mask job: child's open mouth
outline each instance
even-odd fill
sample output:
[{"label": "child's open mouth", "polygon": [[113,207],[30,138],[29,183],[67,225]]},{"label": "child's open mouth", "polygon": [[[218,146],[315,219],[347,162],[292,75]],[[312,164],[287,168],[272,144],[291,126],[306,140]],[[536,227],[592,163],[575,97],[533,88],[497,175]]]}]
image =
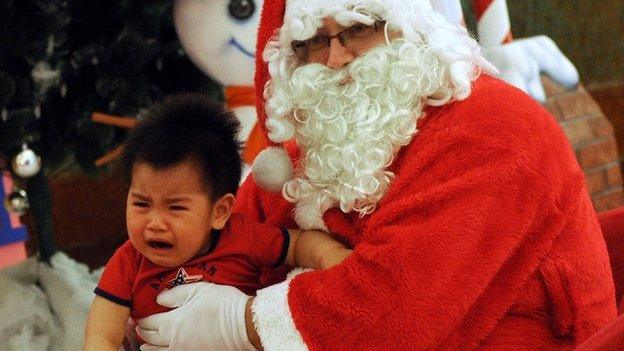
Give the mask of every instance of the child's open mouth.
[{"label": "child's open mouth", "polygon": [[160,249],[165,250],[170,249],[174,246],[173,245],[162,241],[158,241],[152,240],[153,241],[148,241],[148,245],[152,248],[156,249]]}]

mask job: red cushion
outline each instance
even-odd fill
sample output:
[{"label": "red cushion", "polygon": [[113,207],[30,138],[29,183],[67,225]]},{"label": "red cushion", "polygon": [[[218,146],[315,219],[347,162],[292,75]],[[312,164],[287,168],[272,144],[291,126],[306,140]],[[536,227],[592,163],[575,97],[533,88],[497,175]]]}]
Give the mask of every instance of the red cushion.
[{"label": "red cushion", "polygon": [[[619,302],[622,298],[622,294],[624,291],[624,206],[610,211],[599,214],[599,219],[610,258],[610,262],[612,269],[616,292],[616,300]],[[619,313],[624,312],[620,310]]]},{"label": "red cushion", "polygon": [[[621,301],[618,305],[618,310],[621,314],[623,305],[621,300],[624,289],[624,207],[601,213],[600,212],[599,219],[609,254],[615,284],[617,301]],[[618,318],[600,330],[578,347],[574,351],[583,351],[624,350],[624,315],[621,315]]]},{"label": "red cushion", "polygon": [[575,349],[575,351],[596,351],[619,350],[624,350],[624,315],[620,315],[619,317],[606,326],[601,329]]}]

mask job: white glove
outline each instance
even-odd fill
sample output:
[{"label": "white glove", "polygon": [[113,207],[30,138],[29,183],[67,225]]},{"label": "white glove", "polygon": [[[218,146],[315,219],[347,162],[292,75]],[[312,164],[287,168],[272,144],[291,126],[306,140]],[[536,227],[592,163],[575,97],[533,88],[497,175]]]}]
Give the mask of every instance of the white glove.
[{"label": "white glove", "polygon": [[138,321],[137,333],[147,343],[140,348],[145,351],[152,350],[216,350],[221,351],[256,350],[247,338],[245,319],[245,307],[249,297],[233,287],[203,282],[199,282],[178,286],[161,293],[157,298],[158,304],[175,309],[170,311],[153,315]]},{"label": "white glove", "polygon": [[577,70],[567,57],[562,53],[552,39],[543,35],[516,40],[509,43],[498,46],[484,47],[484,55],[500,72],[499,77],[508,83],[526,92],[539,102],[545,102],[546,98],[540,77],[540,72],[550,76],[554,81],[568,89],[574,88],[579,83],[579,76]]}]

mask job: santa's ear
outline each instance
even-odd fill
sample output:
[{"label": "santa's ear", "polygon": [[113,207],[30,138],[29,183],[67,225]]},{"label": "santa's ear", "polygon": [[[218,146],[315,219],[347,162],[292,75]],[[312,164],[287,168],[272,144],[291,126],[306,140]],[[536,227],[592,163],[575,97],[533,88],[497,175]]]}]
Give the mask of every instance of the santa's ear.
[{"label": "santa's ear", "polygon": [[219,230],[223,228],[227,222],[231,215],[234,204],[235,197],[232,193],[228,193],[219,198],[213,203],[212,214],[212,229]]}]

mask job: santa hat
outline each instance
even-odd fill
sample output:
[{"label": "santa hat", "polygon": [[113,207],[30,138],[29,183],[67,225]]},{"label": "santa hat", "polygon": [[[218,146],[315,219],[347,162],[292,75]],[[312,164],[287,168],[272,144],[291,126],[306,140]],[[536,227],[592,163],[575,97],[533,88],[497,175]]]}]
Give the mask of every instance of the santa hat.
[{"label": "santa hat", "polygon": [[[283,23],[285,8],[285,0],[265,0],[261,14],[258,34],[257,38],[255,72],[255,82],[256,107],[258,118],[258,122],[266,135],[269,134],[266,124],[267,118],[265,107],[264,88],[270,77],[267,63],[263,59],[263,52],[265,47],[277,32]],[[269,138],[269,147],[258,154],[253,163],[252,170],[255,182],[262,188],[269,191],[280,191],[282,187],[292,176],[292,164],[288,155],[285,150]]]},{"label": "santa hat", "polygon": [[[432,13],[432,9],[429,0],[290,0],[265,0],[261,15],[257,40],[255,84],[256,104],[259,123],[268,137],[270,146],[259,154],[256,158],[253,165],[253,173],[255,182],[262,188],[269,191],[280,191],[285,183],[292,178],[293,168],[291,160],[285,149],[277,144],[283,141],[272,138],[267,127],[267,116],[265,108],[266,101],[264,91],[266,84],[270,78],[269,68],[263,57],[263,53],[269,41],[274,40],[279,33],[283,45],[294,39],[301,40],[313,35],[309,23],[302,23],[300,16],[306,13],[317,12],[332,13],[332,9],[338,9],[346,4],[355,6],[383,8],[386,13],[398,14],[406,12],[398,9],[412,9],[407,12]],[[357,16],[349,18],[342,18],[342,22],[358,20]],[[280,32],[286,21],[289,28]]]}]

